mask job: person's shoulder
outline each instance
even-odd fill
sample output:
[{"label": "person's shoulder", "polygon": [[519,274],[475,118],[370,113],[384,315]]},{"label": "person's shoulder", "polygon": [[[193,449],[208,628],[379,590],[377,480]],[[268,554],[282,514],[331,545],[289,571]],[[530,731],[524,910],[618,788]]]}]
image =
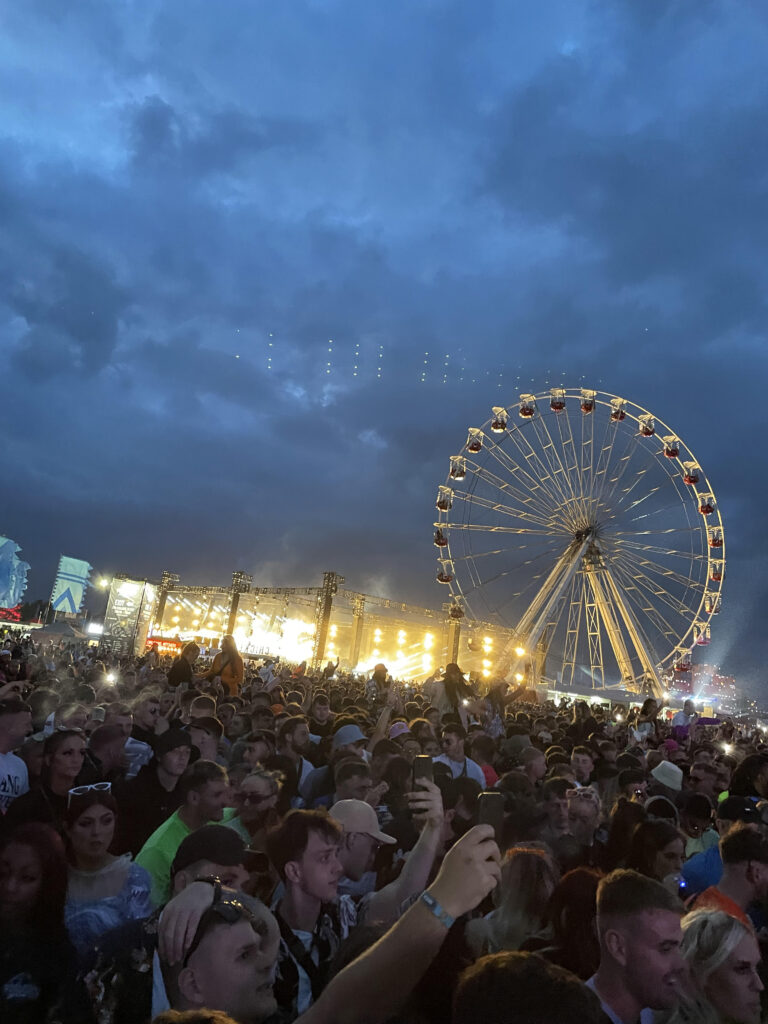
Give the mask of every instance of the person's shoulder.
[{"label": "person's shoulder", "polygon": [[149,890],[152,884],[152,880],[148,871],[134,860],[132,860],[129,867],[127,880],[127,884],[133,888],[145,888]]}]

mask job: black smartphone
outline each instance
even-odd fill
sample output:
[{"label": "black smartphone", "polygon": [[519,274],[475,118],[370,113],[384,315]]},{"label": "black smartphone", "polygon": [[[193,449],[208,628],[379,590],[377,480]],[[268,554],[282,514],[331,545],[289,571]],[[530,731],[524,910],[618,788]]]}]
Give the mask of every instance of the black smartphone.
[{"label": "black smartphone", "polygon": [[477,824],[485,824],[493,826],[497,843],[501,841],[504,816],[504,795],[497,791],[486,791],[479,794],[477,805]]},{"label": "black smartphone", "polygon": [[434,782],[434,776],[432,758],[427,755],[418,755],[414,758],[413,767],[413,791],[418,792],[417,783],[422,780],[426,780],[430,782]]}]

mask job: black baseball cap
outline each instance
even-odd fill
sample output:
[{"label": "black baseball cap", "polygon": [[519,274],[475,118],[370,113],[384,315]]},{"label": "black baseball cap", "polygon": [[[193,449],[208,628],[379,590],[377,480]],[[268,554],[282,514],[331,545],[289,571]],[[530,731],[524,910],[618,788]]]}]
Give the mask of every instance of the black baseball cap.
[{"label": "black baseball cap", "polygon": [[730,796],[716,805],[715,817],[724,820],[758,824],[762,823],[762,817],[754,801],[748,797],[740,796]]},{"label": "black baseball cap", "polygon": [[263,870],[264,854],[248,848],[242,838],[232,829],[222,825],[204,825],[193,832],[182,841],[176,853],[171,869],[171,876],[197,862],[206,861],[225,867],[243,865],[248,871]]}]

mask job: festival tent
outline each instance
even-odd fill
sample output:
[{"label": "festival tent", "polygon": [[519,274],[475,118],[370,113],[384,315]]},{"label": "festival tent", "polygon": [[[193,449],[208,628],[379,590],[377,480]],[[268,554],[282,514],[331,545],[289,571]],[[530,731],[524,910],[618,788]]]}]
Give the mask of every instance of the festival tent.
[{"label": "festival tent", "polygon": [[67,622],[52,622],[39,630],[35,631],[35,640],[45,639],[54,640],[69,640],[76,641],[88,639],[86,635],[71,624]]}]

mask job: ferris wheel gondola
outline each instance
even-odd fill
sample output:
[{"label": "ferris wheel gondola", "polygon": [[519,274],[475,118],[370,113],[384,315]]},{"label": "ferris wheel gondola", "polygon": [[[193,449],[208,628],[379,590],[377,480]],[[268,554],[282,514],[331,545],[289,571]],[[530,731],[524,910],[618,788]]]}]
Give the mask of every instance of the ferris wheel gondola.
[{"label": "ferris wheel gondola", "polygon": [[586,680],[596,687],[617,684],[663,692],[662,674],[689,672],[692,648],[710,643],[710,620],[720,610],[725,561],[723,524],[713,490],[696,459],[678,435],[651,412],[619,396],[582,388],[553,388],[541,394],[521,394],[514,410],[494,405],[490,420],[482,427],[469,429],[462,451],[451,457],[447,479],[438,491],[434,541],[438,549],[437,581],[450,588],[454,603],[469,616],[511,628],[512,636],[496,668],[513,676],[524,658],[529,679],[543,677],[569,685]]}]

